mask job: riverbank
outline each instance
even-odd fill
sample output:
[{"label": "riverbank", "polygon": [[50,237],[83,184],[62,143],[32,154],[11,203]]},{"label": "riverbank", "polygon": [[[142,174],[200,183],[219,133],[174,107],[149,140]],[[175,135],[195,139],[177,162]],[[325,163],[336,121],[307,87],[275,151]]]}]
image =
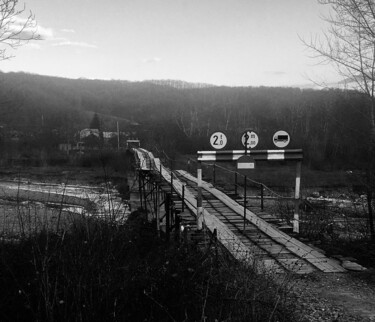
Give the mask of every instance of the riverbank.
[{"label": "riverbank", "polygon": [[50,167],[48,168],[36,168],[4,169],[0,170],[0,233],[2,238],[9,239],[22,235],[34,233],[43,229],[50,230],[65,230],[78,216],[92,216],[99,217],[110,216],[113,221],[124,221],[130,213],[129,203],[118,191],[117,187],[125,185],[127,181],[126,175],[97,168],[68,168]]}]

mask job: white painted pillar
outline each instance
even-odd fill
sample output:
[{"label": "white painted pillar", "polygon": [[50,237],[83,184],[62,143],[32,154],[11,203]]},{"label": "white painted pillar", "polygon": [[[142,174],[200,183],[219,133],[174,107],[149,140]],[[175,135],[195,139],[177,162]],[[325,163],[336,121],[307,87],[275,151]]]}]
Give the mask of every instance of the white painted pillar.
[{"label": "white painted pillar", "polygon": [[303,162],[299,161],[297,162],[296,171],[295,190],[295,197],[294,204],[295,202],[294,211],[293,231],[295,233],[299,233],[299,216],[300,196],[300,191],[301,177],[301,173],[302,163]]}]

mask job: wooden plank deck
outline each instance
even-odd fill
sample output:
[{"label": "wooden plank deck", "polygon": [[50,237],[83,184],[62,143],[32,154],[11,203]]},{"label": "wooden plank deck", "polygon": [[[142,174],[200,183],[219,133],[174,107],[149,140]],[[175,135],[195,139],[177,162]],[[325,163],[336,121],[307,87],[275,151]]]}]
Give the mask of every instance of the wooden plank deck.
[{"label": "wooden plank deck", "polygon": [[[228,249],[237,259],[254,263],[261,270],[282,271],[286,268],[297,273],[310,273],[314,267],[324,272],[342,272],[346,271],[335,261],[328,258],[314,249],[287,235],[250,211],[246,209],[245,222],[250,222],[243,227],[244,219],[244,208],[220,190],[216,189],[210,184],[203,181],[203,216],[205,225],[212,233],[216,229],[218,239],[224,247]],[[171,183],[171,175],[169,170],[160,164],[160,160],[153,157],[152,153],[141,149],[135,149],[142,171],[154,171],[160,173],[165,182]],[[185,187],[185,205],[192,213],[196,213],[197,203],[196,194],[196,188],[192,189]],[[184,183],[177,179],[173,179],[173,187],[181,197]],[[180,170],[176,172],[195,184],[198,180],[185,171]],[[267,213],[263,213],[262,216],[269,219]],[[186,218],[189,222],[193,222],[191,218]],[[177,197],[176,204],[181,204]]]},{"label": "wooden plank deck", "polygon": [[[260,261],[255,259],[254,252],[252,248],[242,242],[239,237],[235,234],[223,223],[214,215],[204,209],[203,212],[205,226],[213,233],[216,228],[217,234],[217,238],[222,245],[238,260],[254,263],[259,271],[270,270],[270,269],[275,270],[279,269],[279,268],[275,261]],[[185,188],[185,203],[188,209],[194,213],[196,213],[197,205],[197,200],[194,194],[189,189]],[[173,184],[176,191],[180,194],[182,194],[182,188],[183,184],[178,180],[173,180]],[[162,166],[161,166],[163,178],[168,182],[170,182],[170,173]],[[154,165],[156,169],[160,169],[160,160],[156,158],[154,160]]]},{"label": "wooden plank deck", "polygon": [[[318,252],[309,246],[304,244],[296,239],[275,228],[264,220],[260,218],[247,209],[245,218],[258,227],[263,232],[274,240],[283,245],[289,250],[301,258],[306,260],[323,272],[345,272],[345,269],[335,261]],[[243,208],[235,201],[227,196],[222,192],[215,188],[210,184],[203,181],[201,186],[206,190],[211,192],[215,197],[223,202],[235,212],[243,216]],[[197,179],[185,171],[181,170],[176,172],[194,182],[197,182]]]}]

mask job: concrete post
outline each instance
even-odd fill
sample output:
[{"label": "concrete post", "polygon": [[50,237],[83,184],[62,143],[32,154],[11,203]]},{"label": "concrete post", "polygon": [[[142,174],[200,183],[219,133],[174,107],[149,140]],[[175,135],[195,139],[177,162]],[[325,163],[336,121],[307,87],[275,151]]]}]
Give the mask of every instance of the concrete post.
[{"label": "concrete post", "polygon": [[301,174],[302,162],[298,160],[296,167],[296,173],[295,188],[295,192],[294,203],[295,203],[294,208],[294,212],[293,231],[295,233],[299,233],[299,214],[300,196],[300,192]]}]

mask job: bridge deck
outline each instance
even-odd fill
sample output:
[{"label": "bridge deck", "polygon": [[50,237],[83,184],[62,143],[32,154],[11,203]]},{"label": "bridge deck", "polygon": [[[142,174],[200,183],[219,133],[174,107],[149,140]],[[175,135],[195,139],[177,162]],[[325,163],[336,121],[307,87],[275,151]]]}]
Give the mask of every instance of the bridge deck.
[{"label": "bridge deck", "polygon": [[[314,249],[281,231],[271,224],[262,219],[248,209],[245,215],[245,230],[244,226],[244,209],[240,204],[208,183],[203,182],[203,196],[204,200],[203,207],[204,224],[212,233],[216,228],[218,240],[232,253],[234,257],[240,260],[250,261],[259,267],[279,271],[292,271],[298,273],[307,273],[319,270],[325,272],[342,272],[346,271],[337,262],[325,256]],[[196,214],[197,202],[197,179],[185,171],[180,170],[175,172],[173,183],[174,190],[181,196],[184,184],[185,187],[185,204],[192,214]],[[169,170],[162,166],[159,159],[155,158],[147,150],[137,151],[138,158],[151,159],[142,161],[140,169],[157,171],[160,178],[160,170],[163,179],[167,182],[171,183],[171,174]]]},{"label": "bridge deck", "polygon": [[[307,265],[303,264],[303,261],[308,262],[320,270],[326,272],[341,272],[345,271],[337,262],[325,256],[321,253],[281,231],[271,224],[259,217],[249,210],[246,211],[245,223],[245,232],[243,232],[244,212],[243,207],[234,200],[221,191],[215,188],[210,184],[203,181],[202,185],[205,190],[203,194],[205,200],[203,206],[228,225],[234,226],[234,231],[240,236],[250,240],[273,257],[282,262],[284,266],[288,267],[296,265],[294,268],[303,271],[308,270]],[[177,172],[196,185],[197,179],[186,172],[181,170]],[[296,264],[296,260],[299,260],[299,265]]]},{"label": "bridge deck", "polygon": [[133,150],[136,156],[138,169],[139,168],[142,171],[150,171],[153,169],[153,165],[152,161],[154,157],[153,157],[152,153],[144,149],[140,148],[134,148]]}]

